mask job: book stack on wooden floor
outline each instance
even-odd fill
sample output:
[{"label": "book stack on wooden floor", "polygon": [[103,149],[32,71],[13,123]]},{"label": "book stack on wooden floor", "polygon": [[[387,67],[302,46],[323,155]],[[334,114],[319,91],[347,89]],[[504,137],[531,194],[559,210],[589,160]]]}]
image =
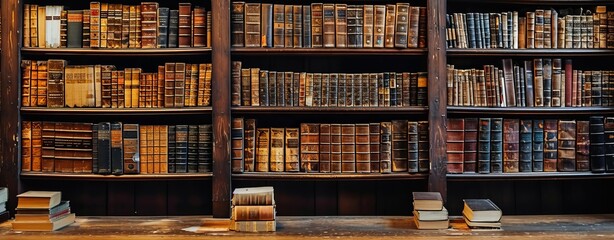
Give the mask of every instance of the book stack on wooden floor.
[{"label": "book stack on wooden floor", "polygon": [[465,221],[470,228],[501,228],[501,223],[502,211],[489,199],[463,199],[464,203],[463,216]]},{"label": "book stack on wooden floor", "polygon": [[232,201],[232,210],[230,230],[241,232],[272,232],[276,231],[275,210],[274,192],[273,187],[267,186],[263,187],[239,188],[234,189]]},{"label": "book stack on wooden floor", "polygon": [[6,205],[8,198],[8,188],[4,187],[0,187],[0,222],[3,222],[9,219],[10,219],[10,214],[8,210],[6,209]]},{"label": "book stack on wooden floor", "polygon": [[418,229],[447,229],[449,225],[448,213],[447,209],[443,205],[441,194],[438,192],[413,192],[413,207],[414,205],[413,215],[414,215],[413,219]]},{"label": "book stack on wooden floor", "polygon": [[51,191],[29,191],[16,196],[18,197],[18,204],[16,209],[15,220],[12,224],[13,230],[18,231],[55,231],[71,224],[75,221],[75,214],[70,212],[69,201],[61,201],[61,192]]}]

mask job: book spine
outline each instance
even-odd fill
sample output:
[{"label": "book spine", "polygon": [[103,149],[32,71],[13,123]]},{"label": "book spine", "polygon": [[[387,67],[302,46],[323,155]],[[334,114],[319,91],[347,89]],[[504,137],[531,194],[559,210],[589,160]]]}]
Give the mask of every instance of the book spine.
[{"label": "book spine", "polygon": [[464,155],[464,139],[465,119],[448,119],[447,128],[447,137],[446,141],[447,145],[447,173],[463,173]]},{"label": "book spine", "polygon": [[189,130],[189,125],[176,125],[175,128],[175,173],[188,173],[188,164]]},{"label": "book spine", "polygon": [[606,172],[614,172],[614,117],[606,117],[604,120],[604,134],[605,140],[604,145],[605,155],[604,159]]},{"label": "book spine", "polygon": [[284,172],[284,164],[285,158],[284,154],[285,142],[285,128],[270,128],[270,160],[269,164],[271,172]]},{"label": "book spine", "polygon": [[575,120],[559,120],[558,125],[558,152],[557,171],[561,172],[572,171],[576,171],[576,137],[577,125]]},{"label": "book spine", "polygon": [[[168,39],[169,23],[170,9],[166,7],[161,7],[159,8],[158,9],[158,18],[157,22],[158,26],[157,47],[160,48],[167,48],[168,46]],[[127,44],[127,38],[123,36],[122,37],[122,47]],[[123,34],[126,31],[122,31]],[[122,24],[125,25],[127,24]],[[125,11],[124,14],[125,15]],[[125,16],[124,17],[125,20]]]},{"label": "book spine", "polygon": [[[245,20],[244,16],[245,12],[245,2],[232,2],[231,18],[232,34],[231,47],[245,47],[245,27],[244,29]],[[170,35],[170,28],[169,30],[169,37]]]},{"label": "book spine", "polygon": [[257,141],[256,139],[255,172],[268,172],[270,168],[269,169],[270,155],[270,128],[256,128],[256,135]]},{"label": "book spine", "polygon": [[374,6],[372,5],[363,5],[363,20],[362,24],[363,30],[363,40],[362,44],[364,48],[372,48],[374,44]]},{"label": "book spine", "polygon": [[364,124],[355,124],[355,147],[356,169],[356,173],[367,173],[371,172],[370,145],[370,137],[369,133],[370,133],[369,127],[370,127],[368,123]]},{"label": "book spine", "polygon": [[261,43],[260,43],[262,47],[273,47],[274,45],[273,40],[274,42],[274,35],[273,31],[274,27],[273,16],[273,4],[265,3],[261,3],[261,11],[260,18],[261,16],[260,29]]},{"label": "book spine", "polygon": [[170,125],[169,127],[168,125],[168,148],[167,167],[168,173],[176,173],[176,160],[177,134],[176,128],[178,128],[174,125]]},{"label": "book spine", "polygon": [[302,11],[303,6],[299,5],[294,5],[292,6],[293,22],[293,27],[292,46],[295,48],[302,48],[303,46],[303,9]]},{"label": "book spine", "polygon": [[520,119],[519,140],[519,172],[531,172],[532,170],[531,161],[532,163],[532,147],[533,143],[532,139],[533,135],[532,132],[533,128],[533,124],[532,120]]},{"label": "book spine", "polygon": [[[310,21],[311,21],[311,42],[310,46],[314,48],[319,48],[323,47],[323,3],[312,3],[310,11],[311,15]],[[349,27],[349,17],[348,19],[348,29]],[[349,34],[349,28],[348,31]]]},{"label": "book spine", "polygon": [[232,172],[236,173],[240,173],[244,171],[244,157],[243,153],[244,149],[244,118],[233,118],[231,126],[231,168]]},{"label": "book spine", "polygon": [[534,172],[540,172],[544,171],[544,120],[533,120],[533,150],[532,148],[533,154],[533,168],[532,166]]},{"label": "book spine", "polygon": [[198,125],[198,172],[212,172],[213,166],[213,128],[212,124],[204,124],[202,125]]},{"label": "book spine", "polygon": [[356,133],[355,124],[341,124],[341,173],[348,172],[352,173],[356,171],[356,153],[355,149],[356,145]]},{"label": "book spine", "polygon": [[464,121],[464,154],[463,159],[464,161],[463,172],[475,173],[477,169],[478,139],[478,128],[479,120],[476,118],[465,118]]},{"label": "book spine", "polygon": [[575,157],[576,163],[576,171],[581,172],[591,171],[590,160],[590,138],[589,125],[590,125],[589,121],[576,121],[576,153]]},{"label": "book spine", "polygon": [[394,46],[398,48],[407,48],[408,44],[408,37],[409,11],[409,3],[396,3],[396,12],[395,35],[395,39],[394,37],[395,42]]},{"label": "book spine", "polygon": [[[245,13],[244,18],[244,23],[245,47],[261,47],[261,3],[245,3],[244,10]],[[282,7],[283,10],[283,4]]]},{"label": "book spine", "polygon": [[504,134],[503,139],[504,152],[503,159],[504,167],[503,172],[519,172],[519,119],[505,119],[503,123]]},{"label": "book spine", "polygon": [[123,161],[124,165],[123,168],[125,174],[136,174],[140,172],[140,168],[138,156],[139,150],[139,124],[123,124],[123,136],[122,134],[123,141]]},{"label": "book spine", "polygon": [[491,140],[490,138],[491,145],[491,173],[503,173],[503,118],[491,118]]},{"label": "book spine", "polygon": [[419,172],[419,127],[418,122],[414,121],[408,121],[407,129],[408,135],[408,172],[415,173]]},{"label": "book spine", "polygon": [[335,41],[336,37],[335,20],[335,4],[325,3],[327,4],[322,4],[322,46],[328,48],[332,48],[336,46]]},{"label": "book spine", "polygon": [[319,170],[323,173],[327,173],[331,172],[331,154],[332,156],[331,147],[331,124],[320,124],[319,127],[319,156],[318,154],[319,160]]},{"label": "book spine", "polygon": [[256,139],[257,141],[256,134],[256,124],[255,119],[245,119],[244,145],[244,172],[253,172],[257,170],[255,170],[256,160]]},{"label": "book spine", "polygon": [[300,128],[300,150],[301,172],[320,172],[319,161],[319,124],[309,123],[301,123]]},{"label": "book spine", "polygon": [[299,138],[300,132],[298,128],[286,128],[285,131],[285,172],[298,172],[300,169],[300,165],[299,156],[300,158],[299,150],[300,146],[299,142]]},{"label": "book spine", "polygon": [[[192,8],[191,3],[179,3],[178,18],[178,47],[182,48],[183,47],[191,47],[192,25]],[[247,12],[247,3],[246,5],[246,14]],[[246,28],[246,37],[248,32]],[[246,21],[247,23],[247,18]]]},{"label": "book spine", "polygon": [[110,146],[111,174],[120,175],[124,173],[123,149],[122,124],[115,122],[110,124]]},{"label": "book spine", "polygon": [[558,120],[552,119],[545,119],[544,122],[544,172],[552,172],[557,170],[558,150]]}]

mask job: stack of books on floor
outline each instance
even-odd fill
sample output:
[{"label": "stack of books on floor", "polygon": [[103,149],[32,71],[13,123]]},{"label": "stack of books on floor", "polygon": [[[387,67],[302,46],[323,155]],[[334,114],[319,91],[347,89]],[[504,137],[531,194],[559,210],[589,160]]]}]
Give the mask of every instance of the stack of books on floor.
[{"label": "stack of books on floor", "polygon": [[413,213],[413,219],[418,229],[447,229],[449,225],[448,211],[443,205],[441,194],[438,192],[413,192],[413,204],[414,208]]},{"label": "stack of books on floor", "polygon": [[55,231],[71,224],[75,222],[75,214],[70,212],[69,201],[61,201],[61,192],[51,191],[29,191],[16,196],[18,197],[18,204],[16,209],[15,220],[12,224],[13,230],[18,231]]},{"label": "stack of books on floor", "polygon": [[463,216],[465,221],[470,228],[501,228],[501,223],[502,211],[489,199],[463,199],[464,203]]},{"label": "stack of books on floor", "polygon": [[232,201],[232,210],[230,230],[241,232],[272,232],[276,231],[274,191],[272,187],[268,186],[266,187],[238,188],[234,190]]},{"label": "stack of books on floor", "polygon": [[6,204],[8,200],[8,189],[5,187],[0,187],[0,223],[10,219],[10,214],[8,210],[6,208]]}]

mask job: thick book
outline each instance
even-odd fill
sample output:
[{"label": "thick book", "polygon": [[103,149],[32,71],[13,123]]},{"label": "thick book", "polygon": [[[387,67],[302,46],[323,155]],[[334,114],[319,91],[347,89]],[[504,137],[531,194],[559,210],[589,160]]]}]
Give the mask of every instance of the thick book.
[{"label": "thick book", "polygon": [[231,35],[231,47],[244,47],[245,43],[244,19],[245,9],[245,2],[232,2],[231,11],[231,28],[232,26]]},{"label": "thick book", "polygon": [[336,46],[335,41],[336,37],[335,20],[335,4],[330,3],[322,4],[322,43],[323,47],[328,48],[332,48]]},{"label": "thick book", "polygon": [[533,120],[521,119],[519,127],[519,159],[518,168],[519,172],[532,172],[532,154],[533,136],[532,132],[533,128]]},{"label": "thick book", "polygon": [[[48,172],[55,171],[60,171],[60,167],[55,166],[65,162],[66,162],[66,159],[55,159],[55,155],[56,145],[55,147],[56,136],[55,132],[56,124],[53,122],[44,121],[46,122],[42,122],[42,128],[40,132],[40,140],[42,140],[42,143],[39,154],[41,159],[38,165],[38,168]],[[72,161],[72,159],[68,159],[68,161]],[[73,169],[69,169],[68,173]]]},{"label": "thick book", "polygon": [[391,141],[392,145],[392,172],[407,172],[408,170],[408,124],[408,120],[393,120],[391,130],[392,137]]},{"label": "thick book", "polygon": [[440,192],[412,192],[413,208],[415,210],[420,210],[439,211],[443,209],[443,201]]},{"label": "thick book", "polygon": [[576,153],[575,157],[576,163],[576,171],[580,172],[585,171],[590,171],[590,144],[589,121],[578,120],[576,123]]},{"label": "thick book", "polygon": [[28,121],[22,121],[21,136],[21,168],[22,172],[28,171],[32,171],[32,122]]},{"label": "thick book", "polygon": [[447,173],[462,173],[464,165],[464,139],[465,119],[460,118],[454,119],[450,118],[452,119],[448,119],[447,128],[447,137],[446,141],[447,145]]},{"label": "thick book", "polygon": [[334,28],[335,38],[335,46],[339,48],[343,48],[347,47],[347,4],[337,3],[339,4],[335,4],[334,14],[335,20],[334,24],[335,30]]},{"label": "thick book", "polygon": [[178,47],[182,48],[183,47],[191,47],[192,23],[192,8],[191,3],[179,3],[178,12]]},{"label": "thick book", "polygon": [[562,172],[571,172],[576,171],[576,146],[577,128],[575,120],[559,120],[558,125],[558,152],[557,171]]},{"label": "thick book", "polygon": [[255,233],[260,232],[275,232],[276,230],[276,222],[275,220],[263,221],[239,221],[231,220],[231,224],[230,229],[239,232],[251,232]]},{"label": "thick book", "polygon": [[408,38],[409,16],[409,7],[410,9],[409,3],[396,3],[396,11],[395,36],[394,40],[395,42],[394,46],[398,48],[407,48],[408,44]]},{"label": "thick book", "polygon": [[[160,7],[158,10],[157,28],[158,26],[157,46],[159,48],[168,48],[168,38],[170,18],[170,9],[167,7]],[[122,35],[122,48],[128,45],[128,39]],[[127,34],[123,29],[121,34]],[[123,14],[126,15],[125,9]],[[123,21],[126,20],[124,16]]]},{"label": "thick book", "polygon": [[243,147],[244,145],[244,171],[249,172],[255,172],[256,146],[256,124],[255,119],[245,119],[245,123],[244,142]]},{"label": "thick book", "polygon": [[28,191],[17,195],[18,201],[17,205],[17,209],[50,209],[60,204],[61,200],[61,192],[57,191]]},{"label": "thick book", "polygon": [[270,153],[270,128],[256,128],[256,135],[255,158],[255,172],[268,172],[270,168],[269,169]]},{"label": "thick book", "polygon": [[264,186],[260,187],[236,188],[233,191],[233,195],[231,200],[232,206],[255,205],[275,205],[274,195],[274,191],[273,187],[269,186]]},{"label": "thick book", "polygon": [[605,154],[605,168],[606,172],[614,172],[614,117],[606,117],[604,120],[604,132],[605,142],[604,146]]},{"label": "thick book", "polygon": [[82,37],[83,37],[83,10],[68,10],[67,14],[66,39],[67,43],[66,47],[71,48],[81,48],[83,41]]},{"label": "thick book", "polygon": [[16,209],[15,220],[16,222],[33,221],[54,221],[58,218],[64,217],[65,215],[70,214],[70,210],[69,201],[61,201],[61,203],[51,208],[47,209]]},{"label": "thick book", "polygon": [[261,3],[244,3],[244,25],[245,47],[261,47],[261,38],[260,34],[261,28]]},{"label": "thick book", "polygon": [[[367,173],[371,172],[370,165],[371,167],[370,152],[370,132],[368,123],[356,123],[355,126],[355,142],[356,172],[359,173]],[[417,172],[417,127],[416,125],[415,130],[416,157],[412,163],[415,163],[415,172]],[[410,161],[412,159],[407,159]]]},{"label": "thick book", "polygon": [[236,206],[232,206],[232,219],[235,221],[266,221],[275,220],[275,205],[238,205]]},{"label": "thick book", "polygon": [[65,97],[64,96],[65,86],[64,69],[66,65],[66,60],[50,59],[47,62],[48,75],[47,94],[47,107],[64,107],[65,103],[64,102]]},{"label": "thick book", "polygon": [[300,146],[299,141],[299,137],[300,133],[299,128],[286,128],[285,131],[285,172],[298,172],[300,169],[300,165],[299,156],[300,158],[299,150]]},{"label": "thick book", "polygon": [[[202,125],[198,125],[198,172],[212,172],[213,166],[213,124],[204,124]],[[162,144],[161,148],[164,150],[165,139],[161,139]],[[163,125],[163,132],[167,130]],[[162,163],[166,161],[166,159],[161,159]],[[161,136],[165,136],[164,134]]]},{"label": "thick book", "polygon": [[408,152],[407,154],[408,156],[408,162],[407,166],[408,172],[415,173],[419,172],[419,133],[418,122],[414,121],[408,121],[407,127],[408,137],[407,136],[408,142],[407,148]]},{"label": "thick book", "polygon": [[473,222],[497,222],[501,221],[502,213],[501,209],[489,199],[463,199],[464,205],[463,211],[463,215],[469,220]]},{"label": "thick book", "polygon": [[490,133],[491,139],[490,138],[491,145],[491,173],[502,173],[503,171],[503,118],[492,118],[491,121],[491,135]]},{"label": "thick book", "polygon": [[356,133],[355,124],[341,124],[341,172],[349,172],[351,173],[356,172],[356,153],[355,149],[356,143]]},{"label": "thick book", "polygon": [[274,15],[273,8],[273,4],[267,3],[262,3],[260,9],[261,10],[260,17],[260,45],[263,47],[274,47],[273,39],[274,41],[274,35],[273,31],[274,27],[274,21],[273,19]]},{"label": "thick book", "polygon": [[97,168],[93,173],[104,174],[111,174],[111,124],[108,122],[98,123],[97,140],[97,157],[96,155],[97,162],[93,162]]},{"label": "thick book", "polygon": [[284,156],[285,142],[285,128],[270,128],[270,160],[269,164],[271,172],[283,172],[284,170],[285,154]]},{"label": "thick book", "polygon": [[124,173],[123,145],[122,123],[118,122],[114,122],[110,124],[110,148],[111,174],[120,175]]},{"label": "thick book", "polygon": [[123,150],[124,174],[136,174],[140,172],[139,163],[139,124],[123,124]]},{"label": "thick book", "polygon": [[438,211],[428,210],[413,210],[412,212],[414,216],[414,218],[416,218],[421,221],[447,221],[448,219],[448,212],[446,208],[442,206],[442,209]]},{"label": "thick book", "polygon": [[15,231],[54,231],[60,229],[69,225],[75,222],[76,215],[73,213],[71,213],[62,218],[56,219],[58,220],[48,222],[28,221],[21,222],[15,221],[12,224],[12,229]]},{"label": "thick book", "polygon": [[558,120],[554,119],[546,119],[543,126],[544,132],[544,172],[552,172],[557,171],[558,149]]},{"label": "thick book", "polygon": [[[323,47],[323,3],[312,3],[310,13],[311,11],[311,16],[310,20],[311,24],[311,37],[310,46],[314,48],[319,48]],[[349,28],[349,23],[348,26]]]},{"label": "thick book", "polygon": [[300,149],[301,171],[306,172],[320,172],[319,163],[319,124],[311,123],[301,123],[300,128]]},{"label": "thick book", "polygon": [[331,172],[331,124],[320,124],[319,129],[320,127],[319,136],[319,160],[320,172],[328,173]]},{"label": "thick book", "polygon": [[466,118],[464,125],[464,154],[463,159],[464,161],[463,172],[475,173],[477,169],[478,142],[478,132],[479,120],[476,118]]},{"label": "thick book", "polygon": [[418,124],[418,172],[429,172],[430,168],[430,163],[429,159],[430,155],[429,130],[428,121],[419,121]]},{"label": "thick book", "polygon": [[448,229],[449,227],[449,221],[448,219],[444,220],[428,221],[419,220],[417,216],[415,214],[413,218],[415,224],[416,224],[417,229],[425,229],[429,230],[444,229]]},{"label": "thick book", "polygon": [[231,125],[231,170],[236,173],[240,173],[244,171],[244,160],[243,156],[244,146],[244,118],[233,118]]},{"label": "thick book", "polygon": [[382,122],[380,125],[380,173],[392,173],[392,141],[391,143],[392,135],[392,122]]},{"label": "thick book", "polygon": [[[198,156],[199,152],[198,145],[198,126],[196,125],[188,125],[188,131],[187,154],[187,172],[190,173],[194,173],[198,172]],[[155,134],[154,132],[154,136],[158,136]],[[156,154],[155,152],[154,150],[154,154]],[[154,141],[156,141],[155,138]]]},{"label": "thick book", "polygon": [[518,119],[504,119],[503,126],[504,131],[503,135],[504,155],[503,153],[504,172],[519,172],[519,128],[520,128]]},{"label": "thick book", "polygon": [[535,172],[540,172],[544,171],[544,120],[533,120],[533,161],[532,170]]},{"label": "thick book", "polygon": [[174,151],[175,163],[175,173],[184,173],[188,172],[188,154],[189,132],[189,125],[175,125],[175,147]]},{"label": "thick book", "polygon": [[363,42],[362,44],[364,48],[371,48],[373,47],[374,39],[374,6],[372,5],[365,5],[367,4],[363,5],[363,20],[362,24],[363,28]]}]

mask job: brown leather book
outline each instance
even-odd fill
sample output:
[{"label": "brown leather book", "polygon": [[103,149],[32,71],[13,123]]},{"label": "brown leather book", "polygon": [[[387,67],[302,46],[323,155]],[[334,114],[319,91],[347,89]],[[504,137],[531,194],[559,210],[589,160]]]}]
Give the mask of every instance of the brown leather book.
[{"label": "brown leather book", "polygon": [[[32,166],[31,171],[42,171],[42,135],[43,123],[39,121],[33,121],[31,124],[32,130],[31,141],[32,155],[31,153],[32,159]],[[54,171],[53,164],[50,168],[45,169],[45,171]]]},{"label": "brown leather book", "polygon": [[139,151],[139,124],[123,124],[123,146],[124,174],[139,174],[140,170],[138,155]]},{"label": "brown leather book", "polygon": [[371,48],[373,47],[374,39],[374,7],[375,6],[367,4],[363,5],[363,39],[362,46],[365,48]]},{"label": "brown leather book", "polygon": [[557,171],[561,172],[576,171],[577,160],[576,157],[576,149],[577,125],[575,120],[559,120],[558,125],[558,152]]},{"label": "brown leather book", "polygon": [[565,81],[564,77],[562,73],[562,60],[559,58],[552,59],[551,90],[551,107],[559,107],[564,106],[565,103],[561,101],[563,96],[564,92],[562,92],[563,87],[565,87]]},{"label": "brown leather book", "polygon": [[527,18],[525,17],[519,17],[518,20],[519,25],[518,26],[518,38],[517,36],[518,42],[518,48],[521,49],[526,49],[527,47],[526,41],[527,37],[526,38],[527,30]]},{"label": "brown leather book", "polygon": [[415,6],[411,6],[409,9],[408,31],[408,35],[407,40],[408,44],[408,48],[417,48],[418,46],[419,30],[420,8],[421,7]]},{"label": "brown leather book", "polygon": [[535,12],[535,38],[534,42],[535,48],[544,48],[544,10],[542,9],[536,9]]},{"label": "brown leather book", "polygon": [[344,48],[347,47],[347,4],[344,4],[339,3],[335,4],[334,14],[335,20],[334,26],[335,38],[336,47],[340,48]]},{"label": "brown leather book", "polygon": [[323,37],[324,39],[323,30],[323,3],[311,3],[311,46],[314,48],[319,48],[323,47],[323,42],[324,44]]},{"label": "brown leather book", "polygon": [[244,145],[244,172],[255,172],[256,144],[256,123],[255,119],[245,119],[245,123],[244,142],[243,147]]},{"label": "brown leather book", "polygon": [[374,5],[374,16],[373,43],[373,47],[378,48],[382,48],[385,46],[386,14],[386,6],[384,5]]},{"label": "brown leather book", "polygon": [[204,7],[196,6],[193,11],[192,34],[191,38],[192,40],[192,47],[208,47],[207,40],[208,36],[207,31],[207,12]]},{"label": "brown leather book", "polygon": [[270,172],[283,172],[284,170],[285,154],[284,156],[285,142],[285,128],[271,128],[270,137]]},{"label": "brown leather book", "polygon": [[330,124],[331,139],[331,169],[330,167],[331,172],[335,173],[339,173],[341,172],[342,160],[341,129],[341,125],[339,124]]},{"label": "brown leather book", "polygon": [[503,172],[519,172],[519,132],[520,128],[518,119],[504,119],[503,124],[503,144],[504,148],[503,151]]},{"label": "brown leather book", "polygon": [[304,33],[303,26],[303,6],[301,5],[294,5],[292,6],[293,22],[293,44],[294,48],[302,48],[303,46],[303,37]]},{"label": "brown leather book", "polygon": [[149,145],[148,144],[148,131],[147,129],[151,126],[149,125],[140,125],[139,128],[139,163],[140,173],[143,174],[149,174],[153,173],[153,168],[149,162],[152,158],[148,152]]},{"label": "brown leather book", "polygon": [[41,150],[41,163],[42,171],[50,172],[54,171],[55,145],[54,147],[55,133],[55,122],[50,122],[44,121],[46,122],[42,122],[41,137],[42,141]]},{"label": "brown leather book", "polygon": [[[101,65],[101,104],[103,108],[112,108],[112,71],[115,70],[115,66],[109,65]],[[66,81],[65,82],[67,89],[67,91],[65,91],[65,95],[72,94],[71,91],[68,91],[69,81],[68,81],[71,77],[68,71],[66,71],[65,74]],[[65,98],[67,107],[74,107],[76,103],[74,101],[67,101],[72,98]],[[68,70],[70,66],[66,66],[66,70]],[[72,70],[75,71],[77,70]]]},{"label": "brown leather book", "polygon": [[180,48],[185,47],[191,47],[192,25],[192,14],[191,16],[192,10],[191,3],[179,3],[179,14],[178,21],[179,19],[178,30],[178,45]]},{"label": "brown leather book", "polygon": [[251,88],[251,73],[250,69],[243,68],[242,70],[241,68],[241,102],[242,106],[251,106],[252,104],[251,99],[252,101],[251,93],[252,95]]},{"label": "brown leather book", "polygon": [[261,3],[245,3],[244,8],[244,21],[245,43],[245,47],[261,47],[261,38],[260,34],[261,26]]},{"label": "brown leather book", "polygon": [[419,7],[419,17],[418,38],[418,47],[421,48],[426,48],[428,44],[427,43],[427,11],[426,7]]},{"label": "brown leather book", "polygon": [[[203,124],[198,126],[198,172],[212,172],[213,166],[213,128],[212,124]],[[161,162],[165,162],[167,159],[161,158]],[[161,139],[163,146],[165,139]]]},{"label": "brown leather book", "polygon": [[[65,60],[51,59],[47,61],[48,67],[48,100],[47,107],[64,107],[64,68],[66,64]],[[29,84],[29,75],[28,78],[28,86]]]},{"label": "brown leather book", "polygon": [[475,173],[477,169],[477,157],[478,135],[478,118],[466,118],[464,125],[464,156],[463,154],[464,161],[463,172]]},{"label": "brown leather book", "polygon": [[47,61],[36,61],[37,69],[36,73],[37,77],[37,89],[36,87],[37,93],[36,104],[31,106],[47,107],[47,92],[48,76]]},{"label": "brown leather book", "polygon": [[21,150],[21,170],[24,171],[31,171],[32,169],[32,122],[30,121],[22,121],[21,136],[22,147]]},{"label": "brown leather book", "polygon": [[430,153],[429,132],[429,126],[428,121],[419,121],[418,124],[418,172],[429,172],[430,168],[430,164],[429,157]]},{"label": "brown leather book", "polygon": [[[286,21],[285,20],[286,15],[285,14],[285,4],[274,4],[272,12],[272,41],[273,45],[267,47],[274,47],[281,48],[285,47],[285,25]],[[260,43],[263,45],[265,43]]]},{"label": "brown leather book", "polygon": [[275,205],[251,205],[247,206],[243,205],[236,205],[232,207],[232,217],[234,221],[260,221],[275,220]]},{"label": "brown leather book", "polygon": [[419,170],[419,148],[418,144],[419,140],[419,135],[418,122],[414,121],[408,121],[407,127],[408,137],[408,143],[407,147],[408,151],[408,172],[413,173],[417,173]]},{"label": "brown leather book", "polygon": [[231,90],[232,88],[231,97],[231,105],[234,106],[240,106],[241,104],[241,96],[242,92],[241,87],[241,70],[242,62],[240,61],[232,61],[231,65],[232,70],[231,79]]},{"label": "brown leather book", "polygon": [[355,129],[356,133],[355,138],[356,143],[355,148],[356,153],[355,158],[356,156],[356,173],[367,173],[371,172],[370,165],[371,167],[370,150],[370,133],[369,124],[355,124]]},{"label": "brown leather book", "polygon": [[293,23],[294,25],[293,5],[286,4],[285,6],[284,4],[284,47],[288,48],[292,48],[293,46],[294,41],[294,37],[293,33],[294,29]]},{"label": "brown leather book", "polygon": [[370,172],[375,173],[379,173],[380,171],[380,123],[370,123],[369,126],[369,140],[370,148],[369,146],[370,158],[369,156],[370,162]]},{"label": "brown leather book", "polygon": [[409,16],[409,10],[410,6],[409,3],[396,3],[396,15],[395,32],[395,36],[394,40],[395,42],[394,46],[398,48],[407,48],[408,44],[408,38]]},{"label": "brown leather book", "polygon": [[233,118],[231,125],[231,166],[232,172],[236,173],[240,173],[244,171],[244,157],[243,153],[244,149],[244,118]]},{"label": "brown leather book", "polygon": [[320,172],[327,173],[331,172],[331,124],[320,124],[319,141],[319,160]]},{"label": "brown leather book", "polygon": [[245,11],[245,2],[232,2],[231,15],[231,21],[232,31],[231,29],[232,36],[232,40],[231,47],[244,47],[245,45],[244,17]]},{"label": "brown leather book", "polygon": [[396,17],[396,12],[397,6],[394,4],[387,4],[386,7],[385,28],[385,32],[384,47],[389,48],[394,48],[395,46],[395,39]]},{"label": "brown leather book", "polygon": [[341,124],[341,172],[345,173],[346,171],[351,173],[356,172],[356,135],[355,124]]},{"label": "brown leather book", "polygon": [[300,144],[299,143],[299,137],[300,133],[299,128],[286,128],[285,131],[285,172],[297,172],[300,170],[299,151]]},{"label": "brown leather book", "polygon": [[90,39],[89,46],[85,45],[83,46],[86,47],[96,48],[100,46],[100,2],[90,2]]},{"label": "brown leather book", "polygon": [[544,101],[544,77],[543,60],[540,58],[534,60],[534,95],[535,99],[534,103],[536,107],[538,107],[545,106]]},{"label": "brown leather book", "polygon": [[557,139],[558,133],[558,120],[554,119],[545,119],[544,122],[544,148],[543,171],[546,172],[553,172],[557,171],[558,149],[558,143]]},{"label": "brown leather book", "polygon": [[175,63],[174,94],[174,107],[184,107],[185,90],[186,68],[186,64],[184,63]]},{"label": "brown leather book", "polygon": [[260,70],[259,68],[250,68],[250,84],[251,94],[250,92],[251,100],[251,106],[260,106],[260,98],[259,94],[260,92],[259,88]]},{"label": "brown leather book", "polygon": [[516,88],[514,86],[514,79],[513,68],[512,59],[503,59],[502,61],[505,83],[505,96],[507,107],[512,107],[516,106],[516,91],[515,93]]},{"label": "brown leather book", "polygon": [[319,172],[319,124],[313,123],[300,123],[300,150],[301,172]]},{"label": "brown leather book", "polygon": [[464,131],[465,119],[448,119],[447,130],[447,167],[448,173],[463,173],[464,155]]},{"label": "brown leather book", "polygon": [[142,44],[142,48],[157,48],[157,43],[158,29],[157,25],[158,15],[158,2],[142,2],[140,8],[141,6],[141,26],[142,38],[141,42]]},{"label": "brown leather book", "polygon": [[392,173],[392,140],[391,142],[392,136],[392,122],[382,122],[380,126],[380,173]]},{"label": "brown leather book", "polygon": [[589,121],[576,121],[576,153],[575,157],[576,161],[576,171],[590,171],[590,146],[589,125]]},{"label": "brown leather book", "polygon": [[392,148],[392,172],[408,172],[408,138],[407,120],[392,120],[391,132],[392,136],[391,140]]},{"label": "brown leather book", "polygon": [[255,172],[268,172],[270,168],[269,169],[270,155],[270,128],[256,128],[256,135],[257,141],[256,139],[255,166]]},{"label": "brown leather book", "polygon": [[22,86],[21,97],[21,106],[26,107],[32,106],[31,105],[31,97],[32,95],[36,96],[31,87],[32,69],[33,65],[32,60],[22,60],[21,65],[22,70],[21,81]]}]

